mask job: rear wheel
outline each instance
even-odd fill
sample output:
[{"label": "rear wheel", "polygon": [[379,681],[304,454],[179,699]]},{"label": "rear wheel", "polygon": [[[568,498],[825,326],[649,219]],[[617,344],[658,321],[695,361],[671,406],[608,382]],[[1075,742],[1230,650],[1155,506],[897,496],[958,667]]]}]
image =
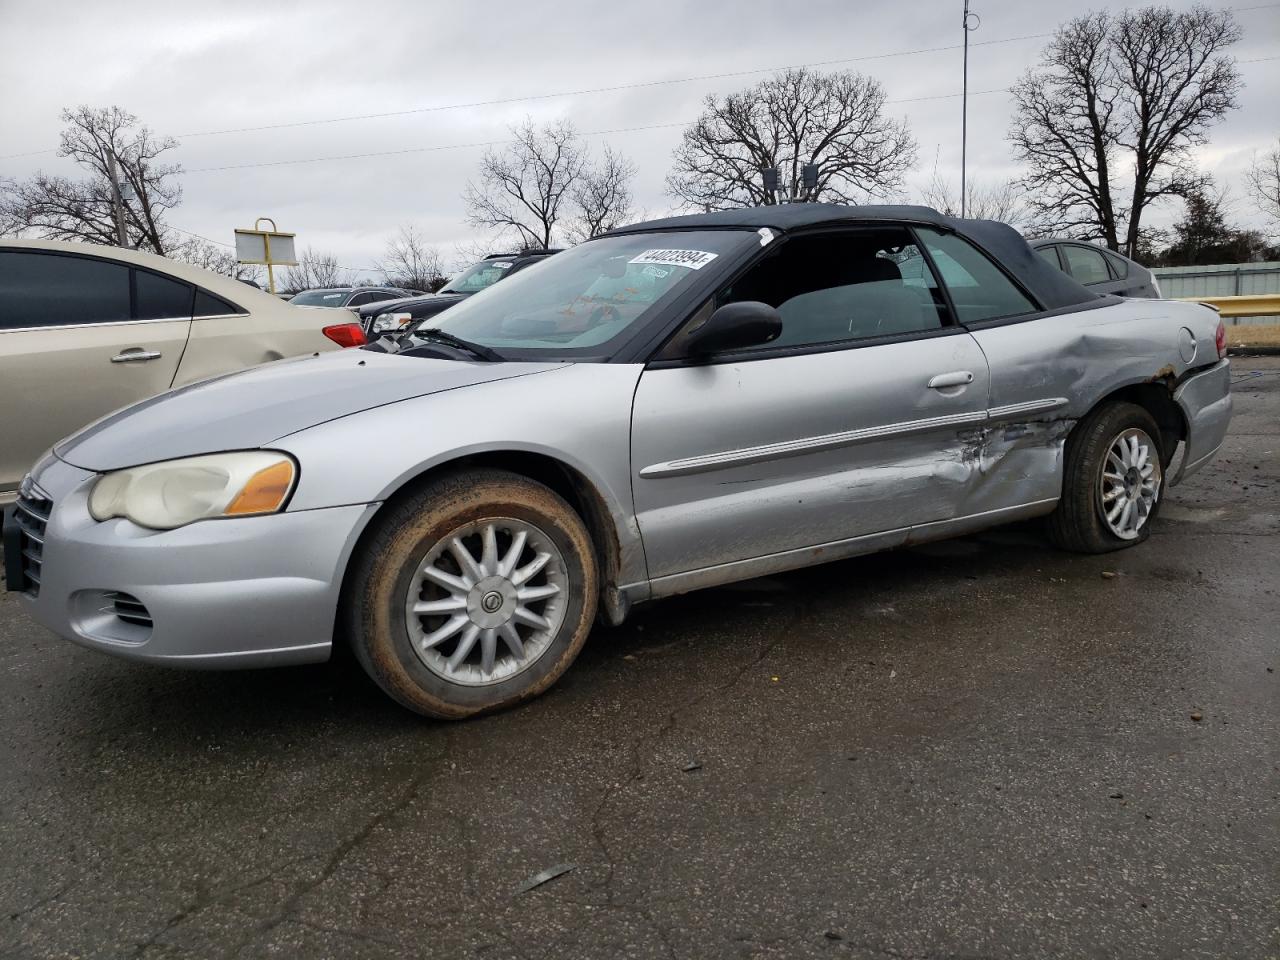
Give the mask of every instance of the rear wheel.
[{"label": "rear wheel", "polygon": [[589,536],[580,518],[565,501],[547,487],[520,476],[494,469],[447,476],[430,482],[379,519],[377,527],[357,560],[345,615],[353,649],[367,672],[390,696],[419,713],[440,718],[461,718],[511,705],[541,693],[565,671],[585,642],[595,611],[598,574]]},{"label": "rear wheel", "polygon": [[1134,545],[1146,539],[1163,497],[1163,465],[1168,461],[1160,445],[1161,432],[1150,414],[1140,406],[1118,402],[1099,407],[1078,424],[1067,441],[1062,498],[1048,522],[1049,535],[1056,545],[1076,552],[1103,553]]}]

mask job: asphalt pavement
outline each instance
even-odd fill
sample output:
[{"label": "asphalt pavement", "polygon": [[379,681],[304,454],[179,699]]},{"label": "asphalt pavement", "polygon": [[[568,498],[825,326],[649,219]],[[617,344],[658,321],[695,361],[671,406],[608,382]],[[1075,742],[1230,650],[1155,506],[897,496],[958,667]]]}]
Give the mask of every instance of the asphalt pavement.
[{"label": "asphalt pavement", "polygon": [[1235,360],[1236,419],[1219,461],[1171,493],[1148,544],[1105,557],[1056,553],[1030,524],[655,603],[618,630],[597,629],[580,659],[550,694],[516,711],[457,725],[423,721],[387,701],[350,662],[253,673],[182,673],[119,662],[62,642],[27,619],[11,596],[0,597],[0,958],[223,958],[807,958],[1280,957],[1280,630],[1280,357]]}]

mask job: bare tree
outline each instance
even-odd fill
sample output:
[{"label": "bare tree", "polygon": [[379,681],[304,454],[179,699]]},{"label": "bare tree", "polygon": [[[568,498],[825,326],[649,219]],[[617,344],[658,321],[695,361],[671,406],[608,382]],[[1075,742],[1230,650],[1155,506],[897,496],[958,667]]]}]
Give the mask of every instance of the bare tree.
[{"label": "bare tree", "polygon": [[570,193],[574,212],[566,234],[570,242],[577,243],[599,235],[624,224],[632,217],[633,198],[630,184],[637,172],[635,163],[606,146],[600,166],[586,168]]},{"label": "bare tree", "polygon": [[320,288],[350,286],[356,280],[354,271],[340,266],[333,254],[315,251],[308,246],[299,258],[298,265],[287,269],[282,287],[282,292],[295,293],[303,290]]},{"label": "bare tree", "polygon": [[24,230],[24,226],[10,209],[10,199],[17,184],[10,178],[0,177],[0,236],[21,234]]},{"label": "bare tree", "polygon": [[818,185],[810,199],[850,203],[898,190],[904,173],[915,162],[916,145],[905,122],[884,115],[885,93],[878,81],[851,71],[822,73],[801,68],[787,71],[722,99],[709,94],[701,117],[685,131],[667,182],[669,193],[691,208],[708,211],[776,202],[764,188],[761,171],[776,166],[785,194],[796,197],[801,191],[802,166],[818,164]]},{"label": "bare tree", "polygon": [[377,262],[376,266],[386,284],[410,289],[434,292],[444,285],[448,279],[444,272],[442,258],[438,249],[428,244],[413,225],[402,225],[395,237],[388,241],[384,258]]},{"label": "bare tree", "polygon": [[[1025,192],[1018,182],[1009,180],[986,184],[971,178],[966,185],[965,215],[970,218],[1000,221],[1023,231],[1029,226]],[[960,216],[959,194],[951,180],[944,179],[936,169],[932,178],[921,194],[925,204],[949,216]]]},{"label": "bare tree", "polygon": [[188,236],[180,241],[170,241],[167,246],[166,256],[233,279],[259,282],[262,275],[262,268],[256,265],[238,263],[233,249],[219,246],[201,237],[195,236]]},{"label": "bare tree", "polygon": [[1184,197],[1203,184],[1191,164],[1191,147],[1204,143],[1209,126],[1235,106],[1241,82],[1233,61],[1222,53],[1241,36],[1230,11],[1197,6],[1185,12],[1153,6],[1115,14],[1100,12],[1077,18],[1059,27],[1045,52],[1043,65],[1030,70],[1014,85],[1015,113],[1009,137],[1029,169],[1025,178],[1031,209],[1045,229],[1086,239],[1099,239],[1112,249],[1134,255],[1143,243],[1142,217],[1149,207],[1167,197]]},{"label": "bare tree", "polygon": [[161,156],[179,144],[172,138],[156,136],[131,114],[117,107],[99,108],[81,107],[61,113],[65,126],[57,154],[75,161],[88,175],[82,179],[39,173],[27,180],[0,185],[0,225],[51,239],[83,240],[107,244],[118,243],[109,166],[114,155],[121,183],[134,194],[124,209],[129,245],[165,255],[173,238],[167,235],[163,216],[181,201],[181,188],[175,178],[182,172],[181,165],[163,162]]},{"label": "bare tree", "polygon": [[501,151],[489,151],[482,160],[479,184],[468,183],[464,193],[470,225],[517,233],[524,247],[545,250],[551,246],[556,228],[571,201],[571,193],[586,167],[587,158],[572,124],[563,120],[539,129],[529,119],[512,130],[514,141]]},{"label": "bare tree", "polygon": [[1280,137],[1275,146],[1260,159],[1255,156],[1247,175],[1250,193],[1261,211],[1276,227],[1280,229]]},{"label": "bare tree", "polygon": [[496,250],[494,243],[481,240],[473,240],[455,244],[451,258],[452,269],[455,273],[463,271],[478,261],[493,253],[511,251]]}]

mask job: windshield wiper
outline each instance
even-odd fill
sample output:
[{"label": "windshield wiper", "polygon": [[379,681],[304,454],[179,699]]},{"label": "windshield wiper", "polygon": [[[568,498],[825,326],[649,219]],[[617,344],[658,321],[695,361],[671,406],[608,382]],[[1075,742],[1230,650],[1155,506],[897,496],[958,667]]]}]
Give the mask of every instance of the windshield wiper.
[{"label": "windshield wiper", "polygon": [[480,359],[490,362],[501,362],[506,359],[496,351],[486,346],[468,341],[438,328],[431,327],[411,330],[401,336],[408,338],[413,338],[437,342],[470,354]]}]

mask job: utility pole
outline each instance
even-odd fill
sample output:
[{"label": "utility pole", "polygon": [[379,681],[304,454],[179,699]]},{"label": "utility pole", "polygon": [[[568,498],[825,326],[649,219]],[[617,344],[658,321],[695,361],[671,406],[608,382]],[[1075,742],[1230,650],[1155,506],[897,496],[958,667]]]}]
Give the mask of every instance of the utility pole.
[{"label": "utility pole", "polygon": [[127,248],[128,242],[126,223],[124,213],[124,204],[120,184],[116,156],[113,148],[107,147],[107,162],[112,191],[112,201],[118,246]]},{"label": "utility pole", "polygon": [[964,33],[963,48],[962,109],[962,149],[960,191],[960,215],[962,219],[966,216],[967,193],[966,185],[967,163],[967,89],[969,33],[979,27],[981,22],[977,14],[971,14],[969,8],[969,0],[964,0],[962,27]]}]

